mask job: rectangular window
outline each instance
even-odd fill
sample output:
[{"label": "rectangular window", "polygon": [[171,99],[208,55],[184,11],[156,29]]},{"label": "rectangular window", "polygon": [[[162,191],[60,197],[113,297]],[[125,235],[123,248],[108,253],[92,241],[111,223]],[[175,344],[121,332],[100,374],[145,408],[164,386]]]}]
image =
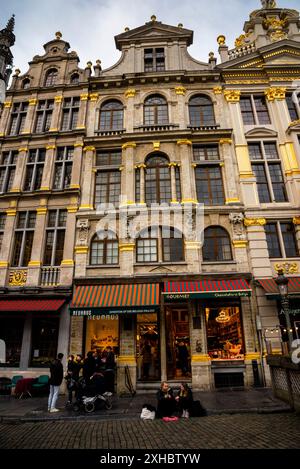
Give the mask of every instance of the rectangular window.
[{"label": "rectangular window", "polygon": [[220,160],[219,149],[218,145],[193,145],[193,153],[194,161],[218,161]]},{"label": "rectangular window", "polygon": [[28,159],[26,166],[26,173],[24,187],[24,191],[30,191],[39,190],[41,186],[45,159],[46,152],[45,149],[35,149],[29,151]]},{"label": "rectangular window", "polygon": [[57,149],[54,176],[53,189],[60,190],[68,189],[70,187],[71,181],[72,168],[72,164],[74,149],[73,147],[61,147]]},{"label": "rectangular window", "polygon": [[272,142],[258,142],[248,144],[250,158],[252,165],[252,170],[256,177],[256,182],[260,203],[281,202],[287,202],[288,200],[282,170],[281,163],[277,149],[276,143]]},{"label": "rectangular window", "polygon": [[157,246],[158,244],[157,239],[140,239],[138,240],[137,241],[137,262],[157,262],[158,260],[158,251]]},{"label": "rectangular window", "polygon": [[20,363],[20,359],[22,343],[23,336],[24,322],[24,318],[20,317],[14,317],[14,313],[10,313],[10,317],[1,317],[0,322],[1,338],[5,344],[5,354],[4,361],[0,362],[0,366],[14,367],[18,367]]},{"label": "rectangular window", "polygon": [[44,259],[43,266],[60,266],[63,259],[63,252],[64,248],[65,234],[67,215],[67,210],[61,210],[50,210],[48,214],[48,221],[46,231],[46,238],[44,254]]},{"label": "rectangular window", "polygon": [[122,159],[122,154],[121,150],[110,150],[106,151],[101,151],[97,152],[96,159],[96,166],[105,166],[114,165],[118,166],[121,165]]},{"label": "rectangular window", "polygon": [[10,151],[8,152],[3,152],[1,156],[0,173],[0,193],[4,193],[9,192],[12,188],[15,174],[18,155],[18,151]]},{"label": "rectangular window", "polygon": [[80,99],[77,97],[73,97],[71,98],[65,98],[63,104],[62,115],[61,130],[64,131],[72,130],[76,128],[78,120],[79,109],[80,103]]},{"label": "rectangular window", "polygon": [[268,248],[270,258],[284,258],[297,257],[299,256],[299,252],[296,239],[294,225],[290,222],[280,222],[276,222],[268,223],[265,227],[266,236],[267,240]]},{"label": "rectangular window", "polygon": [[160,71],[164,71],[165,69],[165,59],[164,48],[152,48],[148,49],[144,49],[144,70],[145,72]]},{"label": "rectangular window", "polygon": [[29,211],[31,212],[19,212],[18,214],[17,223],[15,231],[15,236],[12,259],[12,267],[27,267],[29,262],[31,258],[31,254],[36,220],[36,212]]},{"label": "rectangular window", "polygon": [[293,100],[293,96],[291,95],[287,95],[286,97],[286,101],[290,116],[291,120],[291,121],[295,121],[299,119],[299,97],[296,103]]},{"label": "rectangular window", "polygon": [[54,105],[54,101],[52,100],[42,100],[44,101],[39,101],[36,116],[35,132],[38,133],[48,132],[50,128],[51,125],[52,115]]},{"label": "rectangular window", "polygon": [[200,203],[204,203],[206,205],[224,205],[225,202],[224,197],[224,192],[222,175],[220,166],[208,166],[200,165],[195,170],[196,182],[197,198]]},{"label": "rectangular window", "polygon": [[17,135],[21,134],[24,129],[27,113],[28,107],[28,103],[22,102],[24,103],[14,103],[11,116],[11,120],[9,132],[9,135]]},{"label": "rectangular window", "polygon": [[59,327],[59,317],[53,317],[51,318],[33,318],[32,323],[32,332],[31,355],[31,360],[30,367],[49,367],[50,362],[56,358],[57,354],[58,335]]},{"label": "rectangular window", "polygon": [[267,104],[264,96],[256,96],[250,95],[252,96],[242,96],[240,99],[240,107],[244,124],[245,125],[266,125],[271,123],[268,110]]},{"label": "rectangular window", "polygon": [[0,213],[0,253],[1,251],[3,238],[4,236],[5,225],[6,219],[6,213]]},{"label": "rectangular window", "polygon": [[96,175],[95,194],[95,204],[105,204],[110,203],[116,206],[120,205],[119,204],[119,199],[121,191],[121,172],[118,170],[111,171],[98,171]]}]

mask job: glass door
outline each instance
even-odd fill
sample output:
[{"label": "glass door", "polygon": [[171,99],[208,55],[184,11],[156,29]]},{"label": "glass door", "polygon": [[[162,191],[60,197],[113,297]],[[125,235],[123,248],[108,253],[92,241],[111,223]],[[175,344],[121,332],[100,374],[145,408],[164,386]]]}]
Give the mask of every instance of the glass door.
[{"label": "glass door", "polygon": [[158,326],[157,313],[151,314],[138,314],[137,317],[137,376],[138,381],[156,381],[160,380],[160,353],[159,328]]},{"label": "glass door", "polygon": [[166,343],[167,365],[167,375],[168,379],[176,379],[189,378],[191,374],[190,337],[189,332],[189,317],[187,308],[166,307]]}]

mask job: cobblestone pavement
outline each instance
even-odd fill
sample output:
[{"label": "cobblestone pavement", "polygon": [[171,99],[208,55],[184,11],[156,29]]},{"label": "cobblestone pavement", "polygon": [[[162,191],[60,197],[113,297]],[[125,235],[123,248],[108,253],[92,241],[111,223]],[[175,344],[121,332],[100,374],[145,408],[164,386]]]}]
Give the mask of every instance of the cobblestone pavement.
[{"label": "cobblestone pavement", "polygon": [[226,448],[235,449],[296,449],[300,447],[300,416],[294,413],[284,414],[251,414],[215,415],[187,420],[183,419],[176,422],[129,420],[50,421],[40,422],[22,422],[0,423],[0,448],[5,449],[123,449],[209,449],[213,448],[220,449]]}]

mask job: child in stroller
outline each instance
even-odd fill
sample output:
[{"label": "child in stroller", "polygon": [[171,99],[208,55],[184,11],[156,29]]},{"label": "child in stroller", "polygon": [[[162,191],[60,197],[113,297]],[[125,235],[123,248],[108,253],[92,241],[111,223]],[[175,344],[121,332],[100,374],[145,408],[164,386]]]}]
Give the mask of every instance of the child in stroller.
[{"label": "child in stroller", "polygon": [[95,377],[96,372],[91,379],[89,384],[83,377],[79,379],[77,383],[77,387],[76,400],[72,407],[74,411],[78,412],[82,409],[89,413],[95,410],[104,408],[108,410],[112,408],[112,392],[105,392],[105,380],[100,379],[100,377]]}]

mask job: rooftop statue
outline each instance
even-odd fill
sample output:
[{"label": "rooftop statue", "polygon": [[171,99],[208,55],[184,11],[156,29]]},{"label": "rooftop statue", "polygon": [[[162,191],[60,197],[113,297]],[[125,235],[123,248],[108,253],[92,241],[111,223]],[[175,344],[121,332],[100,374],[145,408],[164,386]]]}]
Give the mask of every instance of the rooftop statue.
[{"label": "rooftop statue", "polygon": [[261,0],[262,6],[265,10],[266,9],[276,8],[277,4],[276,6],[276,0]]}]

